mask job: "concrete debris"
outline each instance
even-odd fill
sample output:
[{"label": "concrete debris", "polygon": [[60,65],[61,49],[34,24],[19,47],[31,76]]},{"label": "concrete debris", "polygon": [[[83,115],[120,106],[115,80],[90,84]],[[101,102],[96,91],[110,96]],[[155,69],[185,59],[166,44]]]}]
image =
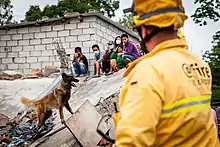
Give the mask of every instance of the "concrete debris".
[{"label": "concrete debris", "polygon": [[42,73],[44,77],[47,77],[54,73],[59,72],[56,66],[44,66],[42,69]]}]

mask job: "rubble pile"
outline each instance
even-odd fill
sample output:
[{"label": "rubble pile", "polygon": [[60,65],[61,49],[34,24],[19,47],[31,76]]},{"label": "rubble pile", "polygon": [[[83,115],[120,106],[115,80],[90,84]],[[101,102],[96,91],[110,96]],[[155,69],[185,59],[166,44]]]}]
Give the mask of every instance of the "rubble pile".
[{"label": "rubble pile", "polygon": [[42,67],[42,69],[33,69],[31,73],[25,74],[20,73],[11,71],[4,71],[1,73],[0,74],[0,80],[8,80],[25,79],[32,79],[44,77],[49,77],[55,73],[59,73],[60,72],[58,68],[55,66],[46,66]]},{"label": "rubble pile", "polygon": [[10,147],[14,146],[18,147],[22,147],[27,145],[51,131],[54,125],[53,121],[56,117],[56,113],[54,112],[52,116],[48,119],[46,120],[45,125],[46,126],[38,127],[37,124],[37,119],[35,111],[31,109],[32,110],[28,110],[20,112],[19,112],[15,118],[11,119],[10,119],[6,116],[2,114],[0,114],[0,146],[3,147]]}]

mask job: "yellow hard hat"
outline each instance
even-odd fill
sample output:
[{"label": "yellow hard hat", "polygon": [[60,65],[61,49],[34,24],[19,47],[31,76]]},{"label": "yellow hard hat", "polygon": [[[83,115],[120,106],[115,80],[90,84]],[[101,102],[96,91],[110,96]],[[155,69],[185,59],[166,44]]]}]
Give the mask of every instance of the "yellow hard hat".
[{"label": "yellow hard hat", "polygon": [[185,16],[185,12],[184,9],[182,5],[182,0],[134,0],[132,8],[134,12],[134,14],[133,18],[135,26],[138,27],[142,25],[149,26],[156,26],[160,28],[172,26],[173,25],[174,26],[174,30],[178,30],[180,28],[184,25],[184,21],[188,18],[186,14]]}]

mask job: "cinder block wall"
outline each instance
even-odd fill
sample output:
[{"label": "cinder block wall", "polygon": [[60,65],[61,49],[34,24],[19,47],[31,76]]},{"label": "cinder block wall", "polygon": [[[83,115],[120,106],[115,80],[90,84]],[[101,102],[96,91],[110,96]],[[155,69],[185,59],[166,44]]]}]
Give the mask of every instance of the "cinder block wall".
[{"label": "cinder block wall", "polygon": [[[64,22],[60,21],[52,22],[38,26],[32,26],[18,27],[10,29],[4,29],[0,30],[0,71],[8,70],[19,71],[23,73],[30,73],[32,69],[39,69],[43,66],[48,65],[54,65],[59,67],[60,65],[59,59],[57,55],[53,41],[61,39],[63,47],[66,49],[67,54],[71,54],[72,59],[74,52],[74,48],[78,46],[82,47],[84,53],[87,57],[89,61],[90,65],[90,71],[92,75],[94,71],[93,64],[93,57],[91,49],[91,46],[96,43],[100,46],[101,50],[106,49],[107,42],[114,39],[117,35],[120,35],[124,32],[118,28],[104,20],[101,19],[95,16],[88,16],[83,18],[83,22],[80,22],[78,18],[72,18]],[[137,42],[137,38],[130,38],[135,42]]]}]

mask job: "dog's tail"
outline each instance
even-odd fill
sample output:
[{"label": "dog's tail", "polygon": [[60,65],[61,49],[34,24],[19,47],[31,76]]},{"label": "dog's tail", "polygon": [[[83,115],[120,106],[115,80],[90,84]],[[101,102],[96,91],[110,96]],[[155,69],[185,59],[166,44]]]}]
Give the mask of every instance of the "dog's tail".
[{"label": "dog's tail", "polygon": [[30,99],[26,97],[21,97],[23,98],[20,98],[21,103],[23,103],[25,105],[29,107],[36,107],[37,103],[37,101],[33,100]]}]

